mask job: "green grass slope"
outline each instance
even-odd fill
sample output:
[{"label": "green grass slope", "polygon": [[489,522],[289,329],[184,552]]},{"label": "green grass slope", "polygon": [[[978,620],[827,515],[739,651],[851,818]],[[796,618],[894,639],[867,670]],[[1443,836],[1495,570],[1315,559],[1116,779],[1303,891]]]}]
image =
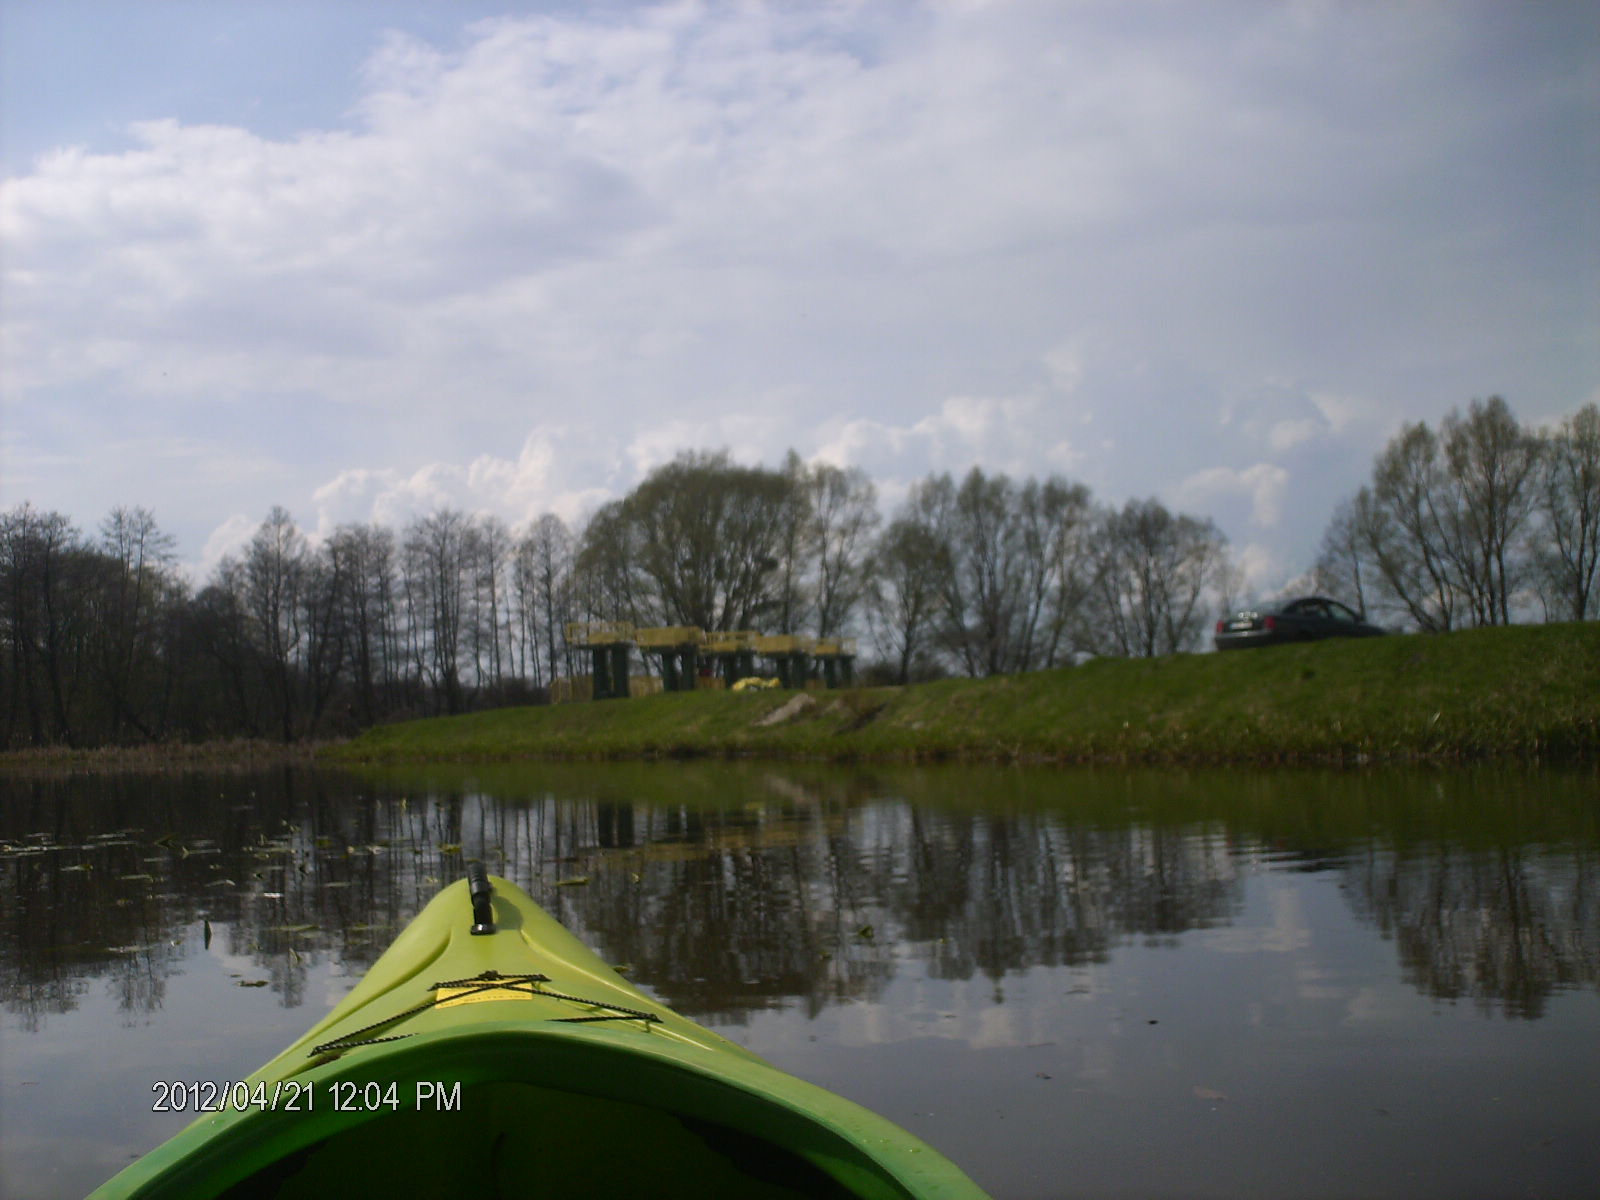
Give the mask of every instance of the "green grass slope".
[{"label": "green grass slope", "polygon": [[621,758],[696,755],[895,761],[954,759],[997,761],[1241,763],[1484,759],[1587,760],[1600,755],[1600,623],[1473,630],[1440,636],[1412,635],[1143,660],[1101,659],[1073,668],[982,680],[949,680],[917,686],[812,692],[698,692],[613,701],[499,710],[381,727],[322,753],[333,761],[502,760],[524,758]]}]

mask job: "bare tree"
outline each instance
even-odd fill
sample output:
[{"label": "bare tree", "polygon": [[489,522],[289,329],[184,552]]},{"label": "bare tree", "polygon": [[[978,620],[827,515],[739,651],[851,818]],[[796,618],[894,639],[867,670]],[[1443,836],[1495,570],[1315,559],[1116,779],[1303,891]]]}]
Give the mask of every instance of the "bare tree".
[{"label": "bare tree", "polygon": [[1542,534],[1534,559],[1547,609],[1563,619],[1586,620],[1600,612],[1600,597],[1596,586],[1600,563],[1600,408],[1591,403],[1566,419],[1558,430],[1544,437],[1541,474],[1536,492],[1536,507]]},{"label": "bare tree", "polygon": [[262,733],[261,656],[252,636],[244,564],[230,554],[219,563],[210,582],[197,596],[190,619],[195,629],[195,644],[208,669],[220,707],[232,708],[232,720],[224,721],[212,714],[196,721],[194,727],[204,737],[225,729],[237,730],[253,737]]},{"label": "bare tree", "polygon": [[988,477],[975,466],[955,491],[945,527],[950,567],[944,578],[945,639],[969,675],[995,675],[1015,669],[1015,641],[1022,594],[1021,582],[1022,546],[1013,518],[1016,507],[1016,488],[1006,474]]},{"label": "bare tree", "polygon": [[466,584],[471,562],[470,523],[463,513],[448,508],[413,521],[407,528],[404,543],[404,571],[413,659],[420,673],[430,681],[435,695],[443,698],[445,711],[452,714],[462,711],[464,699],[460,661]]},{"label": "bare tree", "polygon": [[601,506],[585,522],[575,558],[571,593],[576,617],[583,620],[626,621],[640,626],[664,622],[662,599],[654,593],[638,561],[637,534],[621,499]]},{"label": "bare tree", "polygon": [[907,684],[931,647],[940,608],[940,579],[948,569],[946,548],[922,507],[920,489],[915,486],[905,505],[877,541],[870,562],[867,602],[868,623],[878,644],[892,656],[898,683]]},{"label": "bare tree", "polygon": [[1454,626],[1463,601],[1461,581],[1443,544],[1442,528],[1446,503],[1437,438],[1424,422],[1405,426],[1378,456],[1368,497],[1357,502],[1365,520],[1360,532],[1388,593],[1420,629],[1445,632]]},{"label": "bare tree", "polygon": [[1472,402],[1465,417],[1454,411],[1445,419],[1441,438],[1445,481],[1444,494],[1437,503],[1443,552],[1453,563],[1476,625],[1509,624],[1511,617],[1511,598],[1524,573],[1526,559],[1520,541],[1534,504],[1538,442],[1521,428],[1503,399],[1495,395],[1485,402]]},{"label": "bare tree", "polygon": [[1363,488],[1357,496],[1340,504],[1325,531],[1312,578],[1316,590],[1348,600],[1364,615],[1367,609],[1372,568],[1363,533],[1368,518],[1363,508],[1370,503],[1370,492]]},{"label": "bare tree", "polygon": [[302,636],[301,589],[304,585],[307,554],[306,540],[285,508],[274,506],[252,539],[242,564],[245,606],[278,710],[283,741],[293,741],[296,716],[296,671]]},{"label": "bare tree", "polygon": [[542,649],[547,667],[546,682],[552,682],[563,673],[557,647],[564,642],[564,628],[571,615],[567,610],[574,545],[572,535],[560,517],[548,513],[541,515],[517,545],[515,574],[527,639],[532,644],[536,679],[538,653]]},{"label": "bare tree", "polygon": [[325,545],[305,556],[298,599],[303,643],[300,672],[305,704],[305,730],[315,737],[329,704],[344,681],[352,635],[345,598],[351,582],[345,577],[350,565],[348,561]]},{"label": "bare tree", "polygon": [[335,530],[325,546],[341,585],[339,597],[349,635],[349,659],[358,718],[362,724],[372,724],[390,702],[398,656],[396,621],[395,539],[392,531],[378,525],[344,525]]},{"label": "bare tree", "polygon": [[1424,423],[1405,425],[1376,458],[1370,484],[1337,511],[1325,534],[1317,575],[1351,588],[1359,604],[1392,612],[1424,631],[1447,631],[1465,621],[1482,626],[1510,622],[1519,589],[1530,577],[1536,554],[1529,551],[1535,511],[1541,503],[1540,443],[1520,427],[1502,398],[1493,397],[1447,416],[1438,435]]},{"label": "bare tree", "polygon": [[8,712],[14,715],[21,709],[31,743],[42,744],[57,741],[75,745],[79,739],[77,702],[93,619],[84,600],[91,582],[89,554],[76,527],[63,514],[39,512],[25,503],[0,518],[0,582],[4,589],[4,616],[10,673]]},{"label": "bare tree", "polygon": [[605,581],[631,613],[608,615],[717,629],[749,628],[776,608],[779,599],[775,576],[780,563],[783,517],[794,496],[795,484],[785,473],[733,465],[726,454],[685,454],[655,471],[624,499],[597,512],[585,532],[582,567]]},{"label": "bare tree", "polygon": [[1054,476],[1042,483],[1031,480],[1024,484],[1019,497],[1025,609],[1020,669],[1056,666],[1063,654],[1079,648],[1070,644],[1092,586],[1094,574],[1093,526],[1094,512],[1088,488]]},{"label": "bare tree", "polygon": [[478,678],[494,690],[502,687],[505,676],[505,645],[508,635],[507,606],[507,575],[510,569],[513,546],[509,528],[497,517],[488,514],[474,521],[468,532],[469,550],[473,565],[472,590],[474,618],[469,624]]},{"label": "bare tree", "polygon": [[811,521],[816,568],[814,590],[817,634],[822,637],[836,636],[847,630],[852,616],[862,598],[866,579],[865,562],[870,542],[880,520],[876,505],[876,488],[860,468],[842,469],[825,463],[812,466],[805,475],[805,489]]},{"label": "bare tree", "polygon": [[990,476],[974,467],[957,488],[947,475],[928,479],[920,498],[927,522],[946,549],[939,590],[942,602],[941,642],[970,675],[996,675],[1054,665],[1067,642],[1095,571],[1090,538],[1092,511],[1087,488],[1058,477],[1014,483],[1006,474]]},{"label": "bare tree", "polygon": [[1103,644],[1119,654],[1149,656],[1195,649],[1208,623],[1207,596],[1226,560],[1226,539],[1209,520],[1170,512],[1155,499],[1128,502],[1122,510],[1105,512],[1101,525],[1102,549],[1096,579],[1096,623],[1102,630]]},{"label": "bare tree", "polygon": [[159,735],[156,718],[174,663],[163,663],[158,652],[158,622],[176,584],[169,574],[174,554],[174,539],[160,530],[152,514],[143,508],[116,507],[102,526],[101,549],[111,567],[100,595],[98,674],[111,710],[112,737],[120,737],[123,727],[131,727],[146,740]]},{"label": "bare tree", "polygon": [[809,569],[816,555],[818,540],[816,525],[812,518],[810,470],[792,447],[786,454],[780,473],[790,484],[777,509],[773,561],[768,580],[771,594],[763,611],[764,623],[769,632],[784,634],[798,633],[810,622],[816,600],[816,582]]}]

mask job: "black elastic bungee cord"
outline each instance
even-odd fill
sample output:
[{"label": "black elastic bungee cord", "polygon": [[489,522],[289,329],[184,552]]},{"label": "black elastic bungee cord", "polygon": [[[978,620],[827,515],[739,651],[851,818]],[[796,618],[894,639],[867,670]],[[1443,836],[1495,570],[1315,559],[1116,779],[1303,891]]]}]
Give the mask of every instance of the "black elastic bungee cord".
[{"label": "black elastic bungee cord", "polygon": [[[560,1023],[585,1023],[601,1021],[636,1019],[658,1024],[662,1019],[655,1014],[539,988],[537,984],[549,982],[549,977],[542,974],[503,975],[491,969],[468,979],[444,981],[431,985],[434,997],[414,1007],[313,1047],[309,1052],[310,1057],[326,1054],[338,1054],[357,1047],[399,1040],[412,1034],[398,1034],[382,1037],[367,1037],[363,1035],[397,1024],[447,1001],[455,1001],[486,992],[503,990],[579,1004],[609,1011],[600,1014],[548,1019]],[[446,988],[463,988],[468,990],[449,997],[439,997],[438,990]]]}]

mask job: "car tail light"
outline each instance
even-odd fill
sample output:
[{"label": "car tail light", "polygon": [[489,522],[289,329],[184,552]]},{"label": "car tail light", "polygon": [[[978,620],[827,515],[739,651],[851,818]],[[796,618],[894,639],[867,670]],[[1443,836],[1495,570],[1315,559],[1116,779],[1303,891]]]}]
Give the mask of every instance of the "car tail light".
[{"label": "car tail light", "polygon": [[1264,628],[1268,631],[1275,631],[1276,627],[1276,618],[1270,615],[1264,618]]},{"label": "car tail light", "polygon": [[1216,623],[1215,632],[1219,634],[1224,633],[1227,622],[1223,619],[1219,619]]}]

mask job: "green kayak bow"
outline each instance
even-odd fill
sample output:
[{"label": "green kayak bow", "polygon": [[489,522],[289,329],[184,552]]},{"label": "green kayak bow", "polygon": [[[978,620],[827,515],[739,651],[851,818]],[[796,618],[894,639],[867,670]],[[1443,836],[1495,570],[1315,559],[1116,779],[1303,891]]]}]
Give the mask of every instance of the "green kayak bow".
[{"label": "green kayak bow", "polygon": [[403,1196],[438,1197],[604,1196],[970,1200],[984,1194],[960,1169],[913,1135],[848,1100],[798,1079],[656,1002],[621,978],[515,885],[475,869],[473,877],[445,888],[412,922],[344,1000],[287,1050],[219,1097],[209,1113],[102,1185],[90,1200]]}]

